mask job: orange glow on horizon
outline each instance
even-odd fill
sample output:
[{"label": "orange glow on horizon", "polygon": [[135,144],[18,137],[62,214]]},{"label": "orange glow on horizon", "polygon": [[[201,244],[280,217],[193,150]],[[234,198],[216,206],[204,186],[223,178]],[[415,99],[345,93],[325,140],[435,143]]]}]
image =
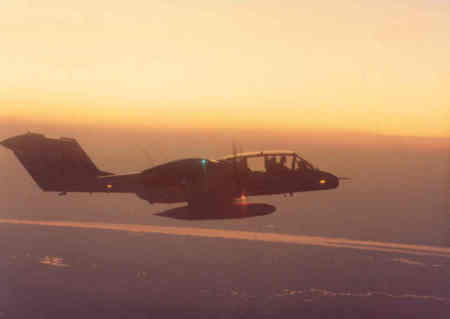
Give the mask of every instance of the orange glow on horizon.
[{"label": "orange glow on horizon", "polygon": [[260,110],[256,107],[238,107],[232,108],[213,106],[209,107],[191,102],[184,102],[185,107],[170,106],[170,103],[153,103],[150,107],[130,106],[126,107],[118,105],[89,107],[85,106],[70,106],[66,104],[57,106],[53,104],[34,106],[32,102],[24,103],[15,108],[12,103],[2,103],[0,100],[0,104],[9,105],[8,109],[0,109],[0,120],[5,121],[19,122],[66,123],[70,125],[106,126],[111,127],[134,128],[155,128],[190,129],[194,128],[207,129],[251,129],[279,130],[283,132],[314,132],[326,134],[336,132],[361,132],[365,134],[408,136],[450,137],[450,125],[445,111],[435,113],[417,112],[407,112],[394,116],[388,112],[374,114],[369,111],[362,111],[356,110],[344,118],[337,116],[335,111],[325,108],[318,110],[297,110],[293,107],[281,107],[274,109],[263,105]]}]

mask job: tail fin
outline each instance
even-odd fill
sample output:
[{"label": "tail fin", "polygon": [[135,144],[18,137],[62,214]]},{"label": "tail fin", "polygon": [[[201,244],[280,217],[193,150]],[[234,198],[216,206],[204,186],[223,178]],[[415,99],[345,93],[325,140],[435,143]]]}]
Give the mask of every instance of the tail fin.
[{"label": "tail fin", "polygon": [[16,156],[38,185],[42,189],[46,191],[64,191],[75,185],[79,185],[100,176],[111,175],[111,173],[104,172],[99,170],[83,150],[75,139],[69,138],[52,139],[40,134],[31,133],[21,135],[9,138],[0,143],[14,152]]}]

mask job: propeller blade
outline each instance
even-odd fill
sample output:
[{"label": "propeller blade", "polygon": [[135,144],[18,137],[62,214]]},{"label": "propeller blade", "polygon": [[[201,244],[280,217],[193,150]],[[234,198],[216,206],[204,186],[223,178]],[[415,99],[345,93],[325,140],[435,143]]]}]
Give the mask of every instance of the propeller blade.
[{"label": "propeller blade", "polygon": [[237,186],[238,193],[242,196],[243,192],[242,182],[242,178],[238,168],[237,157],[237,146],[235,141],[233,138],[232,142],[233,162],[233,177],[235,182]]}]

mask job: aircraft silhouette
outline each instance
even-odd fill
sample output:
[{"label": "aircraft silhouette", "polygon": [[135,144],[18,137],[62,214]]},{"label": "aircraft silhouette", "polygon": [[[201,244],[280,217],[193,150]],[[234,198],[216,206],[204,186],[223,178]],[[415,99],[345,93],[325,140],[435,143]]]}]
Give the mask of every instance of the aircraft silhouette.
[{"label": "aircraft silhouette", "polygon": [[[188,202],[189,211],[207,208],[223,208],[231,204],[234,199],[250,196],[277,194],[292,194],[298,192],[333,189],[338,187],[340,178],[330,173],[317,169],[293,151],[269,151],[237,153],[233,146],[233,154],[216,160],[201,158],[191,158],[172,161],[150,168],[138,173],[116,174],[99,170],[75,139],[62,137],[58,139],[48,138],[41,134],[28,133],[8,138],[0,143],[4,146],[11,149],[39,187],[44,191],[53,191],[65,196],[68,192],[109,193],[133,193],[150,203],[169,203]],[[249,168],[248,162],[256,162],[256,168]]]}]

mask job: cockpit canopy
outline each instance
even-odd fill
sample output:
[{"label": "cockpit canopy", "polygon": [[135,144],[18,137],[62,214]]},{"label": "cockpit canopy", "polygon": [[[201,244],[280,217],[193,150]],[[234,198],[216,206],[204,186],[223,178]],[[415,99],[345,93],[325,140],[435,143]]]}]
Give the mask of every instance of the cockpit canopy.
[{"label": "cockpit canopy", "polygon": [[288,171],[312,171],[316,168],[293,151],[279,151],[276,150],[272,151],[250,152],[229,155],[219,159],[216,161],[236,165],[239,170],[247,170],[253,172],[262,172],[266,173]]}]

